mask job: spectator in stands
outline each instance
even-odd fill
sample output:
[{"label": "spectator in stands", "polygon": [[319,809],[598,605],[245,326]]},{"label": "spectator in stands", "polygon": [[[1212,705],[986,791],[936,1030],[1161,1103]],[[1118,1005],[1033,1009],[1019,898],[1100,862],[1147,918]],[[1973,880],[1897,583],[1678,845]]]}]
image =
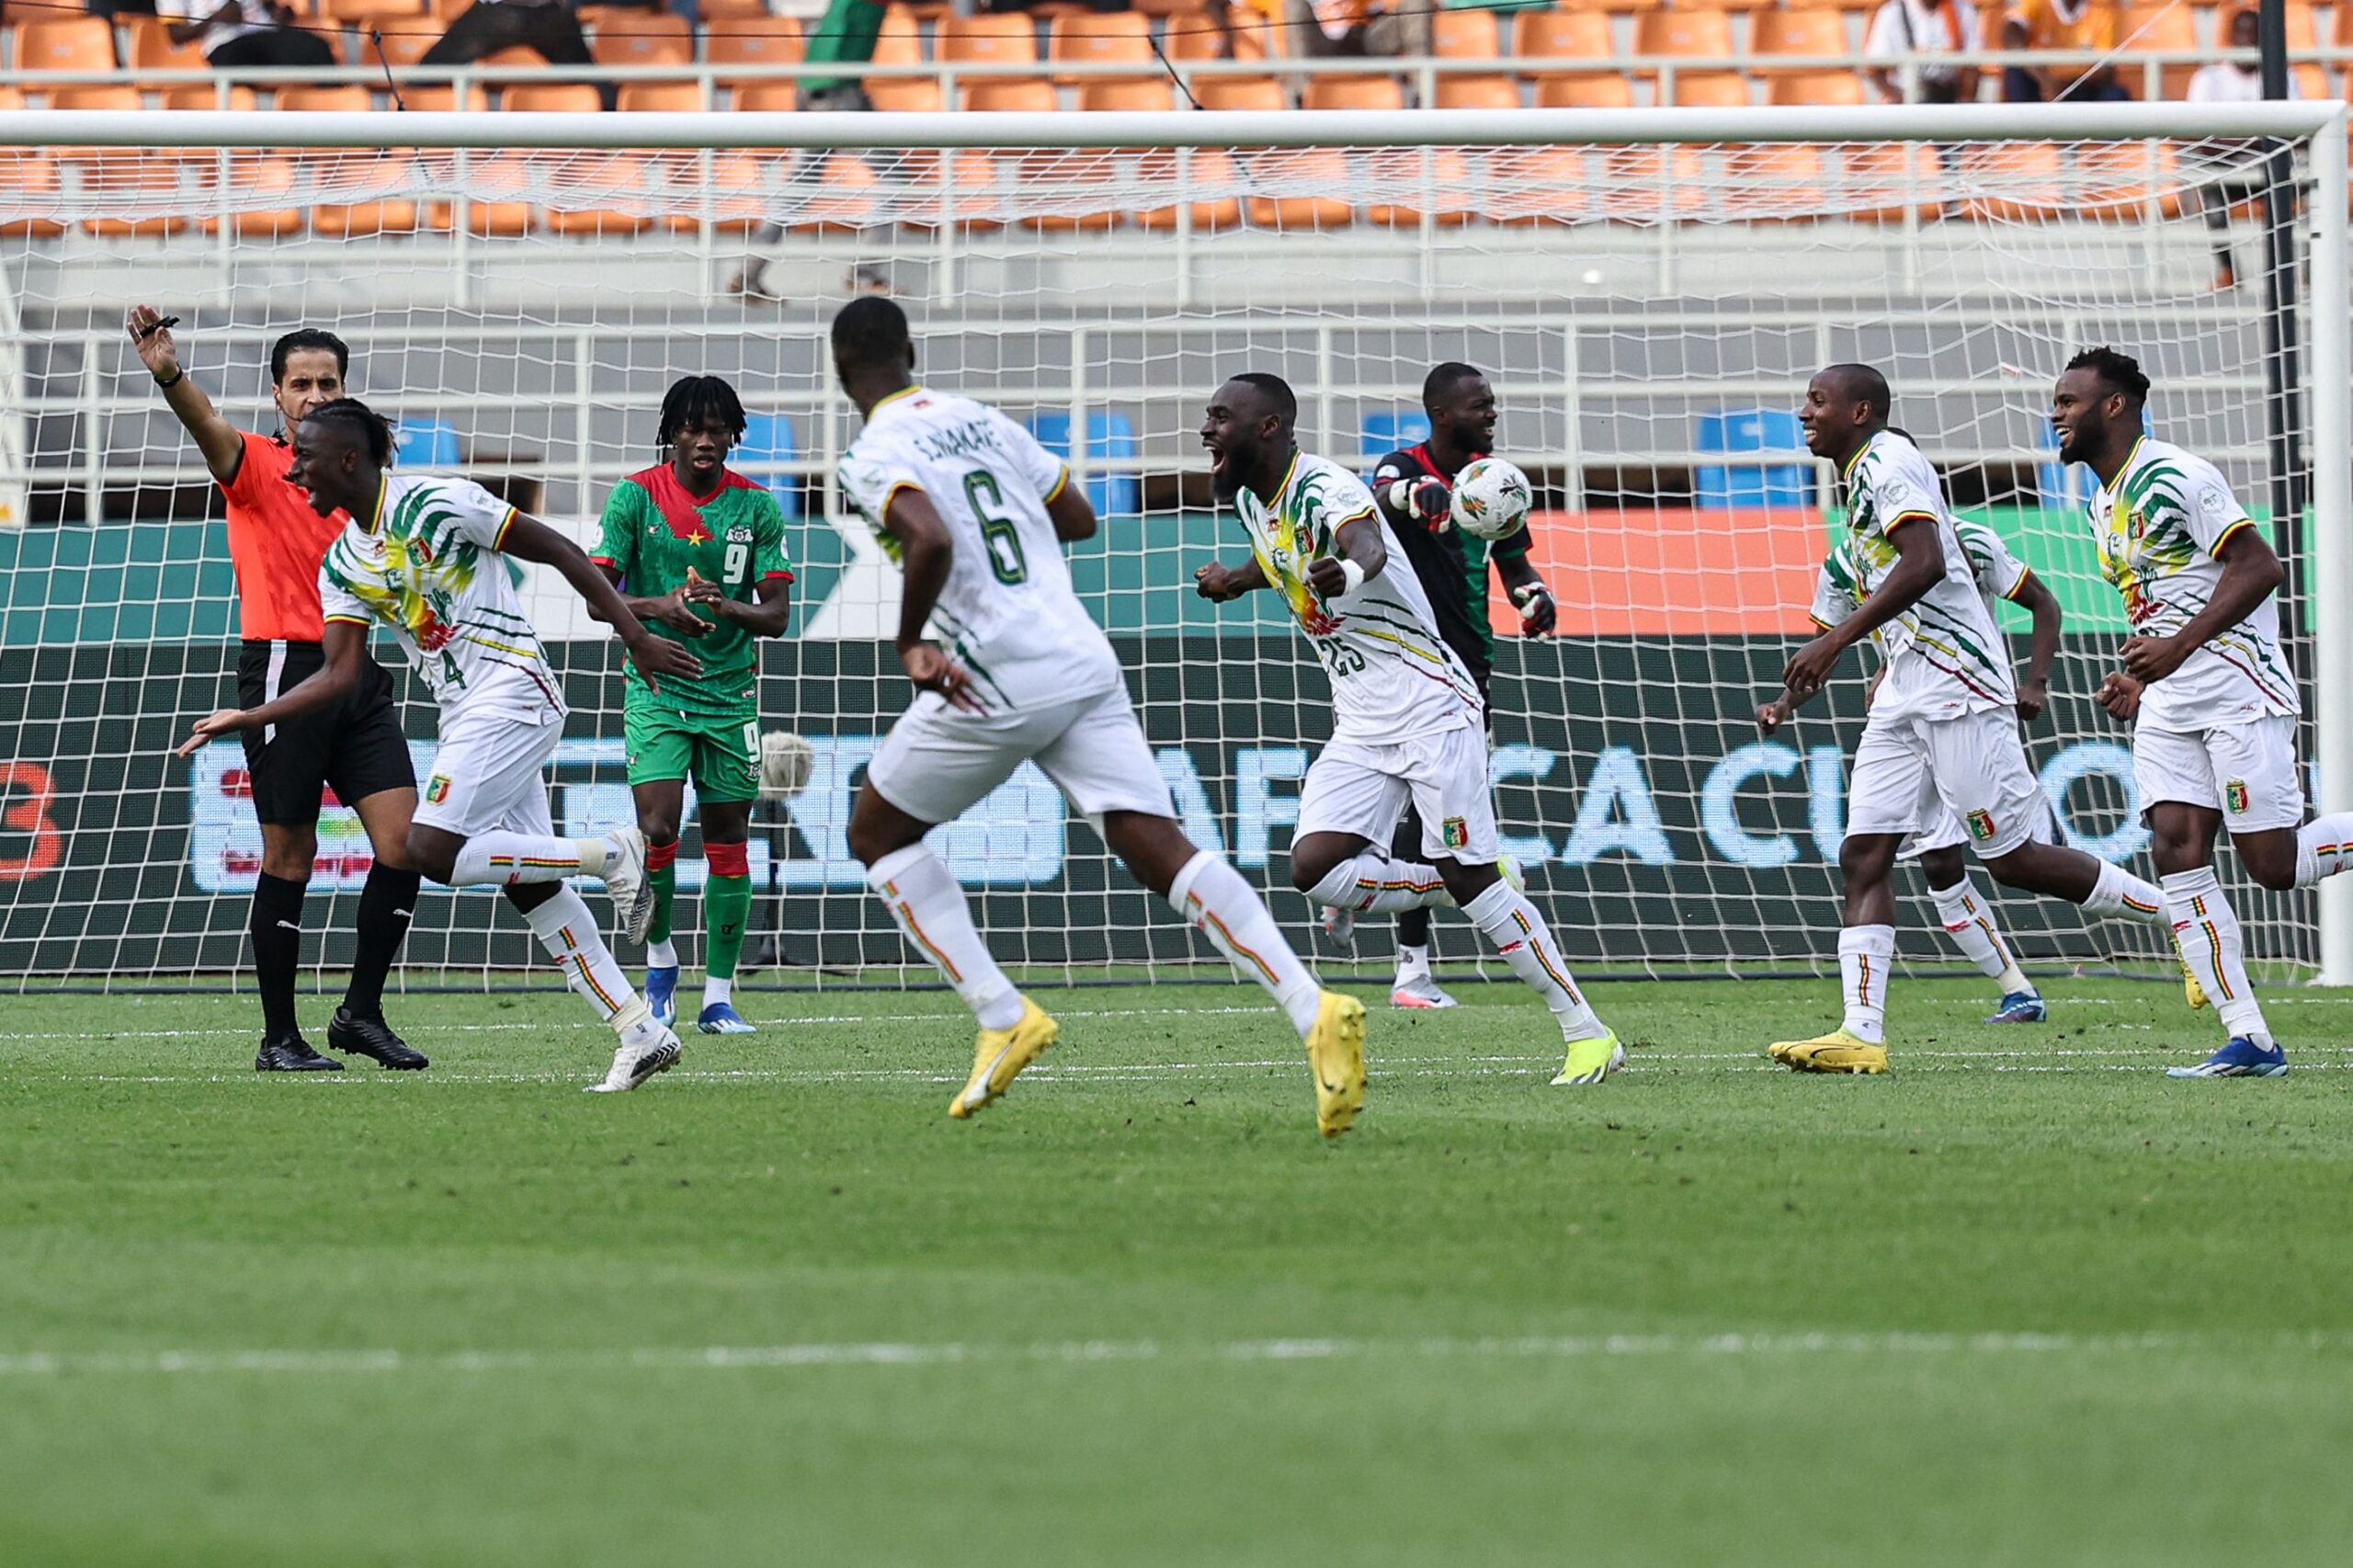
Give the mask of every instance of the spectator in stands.
[{"label": "spectator in stands", "polygon": [[1308,57],[1426,55],[1431,51],[1431,16],[1438,0],[1237,0],[1236,5],[1219,8],[1218,17],[1226,35],[1222,51],[1229,58],[1234,54],[1233,10],[1240,9],[1255,13],[1281,33],[1277,51]]},{"label": "spectator in stands", "polygon": [[[885,11],[878,0],[830,0],[825,12],[807,36],[804,62],[811,64],[864,65],[873,60]],[[814,110],[864,110],[871,108],[858,76],[804,78],[800,85],[803,107]]]},{"label": "spectator in stands", "polygon": [[173,44],[181,46],[198,39],[208,63],[218,69],[281,66],[326,67],[335,63],[333,47],[323,38],[300,27],[292,9],[274,0],[158,0],[158,13],[171,18],[166,30]]},{"label": "spectator in stands", "polygon": [[[2088,52],[2105,55],[2116,49],[2120,36],[2118,10],[2111,0],[2028,0],[2003,23],[2003,48]],[[2005,70],[2005,97],[2006,101],[2125,101],[2131,96],[2109,63],[2065,64]]]},{"label": "spectator in stands", "polygon": [[[1975,66],[1958,63],[1951,58],[1973,48],[1979,36],[1978,12],[1969,0],[1886,0],[1872,17],[1865,36],[1863,53],[1870,60],[1915,62],[1915,101],[1936,104],[1972,102],[1977,98],[1980,73]],[[1888,102],[1905,100],[1898,70],[1893,65],[1867,66],[1864,74]]]},{"label": "spectator in stands", "polygon": [[[512,46],[531,49],[552,64],[588,65],[594,62],[573,0],[477,0],[450,21],[448,31],[420,57],[423,66],[464,65]],[[597,84],[606,109],[613,108],[618,86],[608,82]],[[661,0],[612,0],[618,4],[637,4],[659,10]]]},{"label": "spectator in stands", "polygon": [[[2259,199],[2267,185],[2263,165],[2264,147],[2256,142],[2208,142],[2200,145],[2214,175],[2198,187],[2201,210],[2212,237],[2216,290],[2234,290],[2237,281],[2228,227],[2232,207]],[[2254,58],[2217,61],[2201,67],[2190,80],[2187,95],[2190,102],[2242,103],[2260,101],[2265,97],[2259,64]],[[2252,6],[2231,14],[2225,36],[2228,48],[2252,56],[2259,42],[2259,16]],[[2291,98],[2301,96],[2293,72],[2288,74],[2287,96]]]}]

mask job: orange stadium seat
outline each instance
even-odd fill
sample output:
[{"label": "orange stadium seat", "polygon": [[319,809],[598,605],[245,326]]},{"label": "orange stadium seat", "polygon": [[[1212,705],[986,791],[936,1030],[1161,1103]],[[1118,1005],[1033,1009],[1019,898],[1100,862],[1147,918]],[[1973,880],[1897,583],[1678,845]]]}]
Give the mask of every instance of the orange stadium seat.
[{"label": "orange stadium seat", "polygon": [[602,108],[602,100],[596,87],[584,84],[522,84],[506,85],[502,94],[501,109],[507,112],[595,112]]},{"label": "orange stadium seat", "polygon": [[1498,108],[1516,109],[1522,107],[1520,91],[1517,79],[1508,75],[1440,75],[1436,84],[1435,107],[1441,108]]},{"label": "orange stadium seat", "polygon": [[1761,11],[1752,19],[1750,54],[1757,58],[1756,68],[1763,70],[1819,70],[1823,67],[1782,67],[1770,64],[1771,56],[1824,56],[1846,54],[1849,47],[1843,11],[1827,6],[1808,5],[1798,8],[1777,8]]},{"label": "orange stadium seat", "polygon": [[607,238],[639,233],[652,226],[651,204],[645,186],[645,171],[641,160],[627,153],[608,153],[566,158],[566,175],[585,180],[601,190],[620,193],[619,206],[578,209],[542,208],[539,222],[548,233],[565,236]]},{"label": "orange stadium seat", "polygon": [[[2117,65],[2117,75],[2136,97],[2144,97],[2145,67],[2130,57],[2154,53],[2200,52],[2196,16],[2189,5],[2171,0],[2165,4],[2125,6],[2117,24],[2118,52],[2126,58]],[[2160,68],[2161,96],[2167,98],[2185,97],[2188,81],[2198,67],[2195,62],[2168,63]]]},{"label": "orange stadium seat", "polygon": [[992,112],[1056,112],[1060,108],[1060,98],[1051,83],[1039,78],[998,79],[977,80],[962,87],[962,108],[967,111]]},{"label": "orange stadium seat", "polygon": [[666,13],[636,12],[600,25],[591,41],[591,55],[598,64],[616,66],[663,66],[692,64],[695,48],[691,27],[685,17]]},{"label": "orange stadium seat", "polygon": [[1483,9],[1438,10],[1432,17],[1431,51],[1436,57],[1460,59],[1495,59],[1503,53],[1501,26],[1495,12]]},{"label": "orange stadium seat", "polygon": [[1406,108],[1404,88],[1394,77],[1384,75],[1322,75],[1310,78],[1302,97],[1302,107],[1309,109],[1399,111]]},{"label": "orange stadium seat", "polygon": [[103,238],[157,237],[180,233],[188,226],[181,187],[181,162],[119,155],[83,161],[80,165],[80,191],[85,198],[139,201],[151,210],[136,217],[110,213],[87,217],[81,222],[85,232]]},{"label": "orange stadium seat", "polygon": [[870,59],[871,63],[881,65],[911,65],[922,63],[926,56],[920,22],[908,7],[895,5],[887,7],[877,36],[875,51]]},{"label": "orange stadium seat", "polygon": [[2057,146],[2045,142],[2018,142],[1972,145],[1962,149],[1963,166],[1971,175],[2000,182],[1997,190],[1971,196],[1964,204],[1964,216],[1993,221],[2039,221],[2063,215],[2068,208],[2063,161]]},{"label": "orange stadium seat", "polygon": [[372,15],[363,19],[351,36],[344,54],[347,63],[358,65],[386,63],[397,68],[415,65],[445,31],[443,24],[418,12],[394,15]]},{"label": "orange stadium seat", "polygon": [[[51,108],[112,113],[136,111],[144,107],[143,95],[137,88],[126,85],[74,85],[53,88],[47,92]],[[103,149],[64,149],[62,155],[79,157],[86,153],[96,155]]]},{"label": "orange stadium seat", "polygon": [[1824,165],[1819,149],[1813,144],[1793,142],[1743,145],[1727,148],[1722,154],[1721,184],[1726,214],[1745,222],[1773,221],[1790,222],[1809,221],[1822,216],[1828,206]]},{"label": "orange stadium seat", "polygon": [[17,73],[103,73],[117,69],[114,28],[107,19],[90,16],[36,16],[17,25],[13,69]]},{"label": "orange stadium seat", "polygon": [[402,86],[402,97],[410,110],[419,112],[443,112],[460,109],[485,113],[490,108],[489,93],[483,85],[475,85],[468,87],[464,102],[459,102],[455,86],[448,83]]},{"label": "orange stadium seat", "polygon": [[[1215,149],[1195,149],[1189,153],[1188,176],[1193,187],[1207,185],[1236,186],[1239,177],[1233,154]],[[1212,231],[1234,227],[1242,219],[1242,203],[1238,195],[1190,201],[1189,224],[1194,231]],[[1174,181],[1179,155],[1169,148],[1145,151],[1138,160],[1138,179],[1158,185]],[[1132,222],[1147,232],[1169,232],[1179,227],[1179,206],[1173,204],[1133,212]]]},{"label": "orange stadium seat", "polygon": [[690,82],[631,82],[621,84],[619,88],[616,106],[619,110],[631,112],[697,112],[705,108],[700,83]]},{"label": "orange stadium seat", "polygon": [[1598,11],[1533,10],[1521,12],[1515,17],[1513,53],[1525,73],[1540,75],[1540,65],[1550,61],[1606,60],[1615,55],[1615,46],[1608,17]]},{"label": "orange stadium seat", "polygon": [[1287,109],[1291,106],[1285,87],[1273,77],[1236,76],[1211,76],[1199,79],[1194,85],[1194,93],[1205,109],[1267,112]]},{"label": "orange stadium seat", "polygon": [[767,0],[699,0],[697,9],[699,18],[707,37],[713,29],[713,24],[746,20],[765,19],[793,20],[798,29],[797,18],[773,18],[768,16]]},{"label": "orange stadium seat", "polygon": [[[236,192],[241,202],[257,196],[285,199],[286,206],[245,209],[228,215],[232,231],[238,238],[277,238],[301,233],[308,221],[308,210],[298,188],[298,175],[292,160],[278,156],[240,153],[233,155],[228,172],[229,187]],[[221,173],[217,163],[200,166],[202,182],[208,192],[221,188]],[[218,234],[222,221],[220,214],[199,218],[198,228],[206,234]]]},{"label": "orange stadium seat", "polygon": [[1673,0],[1673,4],[1692,10],[1711,10],[1723,12],[1754,10],[1771,4],[1774,0]]},{"label": "orange stadium seat", "polygon": [[[1299,185],[1313,192],[1346,188],[1348,171],[1343,154],[1331,149],[1267,149],[1251,155],[1253,183]],[[1354,216],[1347,202],[1328,195],[1313,194],[1264,196],[1253,194],[1246,202],[1251,223],[1259,227],[1292,231],[1347,227]]]},{"label": "orange stadium seat", "polygon": [[1844,200],[1850,216],[1865,222],[1902,222],[1908,214],[1916,214],[1924,222],[1940,216],[1949,183],[1937,148],[1919,142],[1874,142],[1850,145],[1842,150]]},{"label": "orange stadium seat", "polygon": [[790,112],[797,108],[799,89],[798,82],[785,80],[771,80],[738,85],[733,92],[733,107],[736,110],[750,112]]},{"label": "orange stadium seat", "polygon": [[1645,13],[1636,18],[1633,52],[1638,55],[1727,62],[1735,54],[1728,16],[1718,10],[1677,10]]},{"label": "orange stadium seat", "polygon": [[[222,83],[197,83],[173,85],[162,89],[159,95],[160,108],[177,110],[210,110],[224,108],[239,111],[250,111],[258,108],[257,94],[254,88],[242,85],[229,85],[226,105],[222,101]],[[188,155],[211,160],[215,150],[204,148],[187,149]]]},{"label": "orange stadium seat", "polygon": [[[1364,159],[1373,186],[1392,199],[1369,205],[1365,215],[1370,222],[1387,227],[1418,227],[1426,210],[1437,226],[1452,227],[1466,223],[1473,213],[1469,195],[1470,171],[1464,153],[1458,148],[1391,147],[1375,150]],[[1426,188],[1433,199],[1426,206],[1418,199]]]},{"label": "orange stadium seat", "polygon": [[[1140,76],[1162,74],[1153,45],[1148,19],[1138,13],[1089,13],[1055,19],[1049,32],[1049,57],[1055,64],[1122,65],[1137,67]],[[1056,78],[1065,85],[1083,85],[1114,79],[1097,75],[1065,75]]]},{"label": "orange stadium seat", "polygon": [[1559,146],[1521,146],[1498,149],[1489,159],[1490,182],[1486,208],[1498,222],[1516,226],[1572,223],[1586,216],[1590,208],[1588,153],[1584,148]]},{"label": "orange stadium seat", "polygon": [[[469,155],[464,187],[468,193],[467,226],[469,233],[484,237],[515,237],[529,232],[533,211],[525,198],[532,177],[530,166],[521,157],[509,153],[484,156],[473,153]],[[426,219],[428,228],[449,232],[455,222],[454,202],[436,201],[429,204]],[[449,153],[431,154],[436,161],[451,157]]]},{"label": "orange stadium seat", "polygon": [[1225,58],[1226,27],[1232,28],[1234,60],[1267,60],[1282,53],[1266,17],[1258,10],[1227,7],[1223,23],[1212,7],[1173,14],[1165,26],[1162,47],[1172,61],[1203,61]]},{"label": "orange stadium seat", "polygon": [[2185,196],[2173,147],[2167,142],[2083,142],[2075,148],[2075,167],[2078,179],[2091,186],[2071,207],[2081,217],[2129,221],[2147,213],[2154,199],[2158,214],[2168,219],[2181,215]]},{"label": "orange stadium seat", "polygon": [[1555,10],[1571,14],[1631,14],[1660,9],[1670,0],[1557,0]]},{"label": "orange stadium seat", "polygon": [[1536,81],[1537,106],[1545,108],[1625,108],[1634,106],[1632,85],[1627,77],[1615,72],[1591,72],[1544,75]]},{"label": "orange stadium seat", "polygon": [[1647,222],[1693,216],[1702,208],[1709,181],[1706,162],[1699,149],[1690,146],[1628,145],[1609,149],[1603,159],[1605,203],[1608,216],[1617,221]]},{"label": "orange stadium seat", "polygon": [[368,112],[376,107],[368,88],[353,85],[302,87],[280,87],[275,93],[274,105],[278,109],[293,113]]},{"label": "orange stadium seat", "polygon": [[863,159],[848,153],[835,153],[814,158],[795,172],[788,184],[789,194],[799,197],[798,215],[786,225],[793,232],[804,233],[853,233],[874,222],[880,207],[873,190],[881,182],[873,168]]},{"label": "orange stadium seat", "polygon": [[1029,17],[1020,14],[983,14],[949,18],[935,35],[935,59],[941,63],[1028,64],[1039,61],[1035,30]]},{"label": "orange stadium seat", "polygon": [[180,46],[170,42],[169,28],[173,18],[159,16],[132,14],[119,18],[129,31],[128,64],[132,71],[207,70],[208,62],[199,43],[193,40]]},{"label": "orange stadium seat", "polygon": [[[61,185],[57,169],[47,157],[17,148],[0,148],[0,236],[47,239],[63,235],[64,225],[49,217],[32,215],[32,210],[54,198]],[[13,89],[0,89],[0,109],[24,108],[23,97]]]},{"label": "orange stadium seat", "polygon": [[365,26],[371,21],[386,21],[396,16],[412,18],[421,17],[426,12],[420,0],[410,0],[406,5],[398,0],[312,0],[309,9],[312,16],[327,21]]},{"label": "orange stadium seat", "polygon": [[1677,107],[1713,108],[1746,108],[1752,103],[1748,79],[1734,71],[1690,71],[1678,73],[1675,78],[1672,100]]},{"label": "orange stadium seat", "polygon": [[546,69],[551,63],[535,50],[521,46],[514,46],[496,51],[483,57],[474,64],[485,68],[539,71]]},{"label": "orange stadium seat", "polygon": [[1165,79],[1091,81],[1079,89],[1079,108],[1087,111],[1154,111],[1173,109],[1176,106],[1175,85]]},{"label": "orange stadium seat", "polygon": [[733,74],[750,68],[794,64],[805,59],[806,43],[798,19],[761,16],[729,18],[705,24],[704,60],[712,66],[722,85],[745,79]]},{"label": "orange stadium seat", "polygon": [[864,84],[866,93],[873,109],[882,112],[938,113],[943,110],[943,97],[939,81],[930,77],[870,78]]},{"label": "orange stadium seat", "polygon": [[1768,102],[1776,105],[1820,106],[1834,107],[1860,106],[1867,100],[1861,76],[1852,72],[1828,71],[1813,73],[1795,72],[1773,74],[1768,78]]},{"label": "orange stadium seat", "polygon": [[910,160],[920,169],[921,180],[916,197],[899,210],[900,222],[911,227],[934,231],[949,225],[972,232],[1003,229],[1009,203],[1008,193],[998,181],[999,165],[985,151],[956,150],[944,156],[935,153],[917,154]]},{"label": "orange stadium seat", "polygon": [[362,237],[381,233],[412,233],[419,227],[420,205],[414,198],[390,197],[365,199],[348,204],[323,204],[313,209],[312,230],[322,236],[340,238]]}]

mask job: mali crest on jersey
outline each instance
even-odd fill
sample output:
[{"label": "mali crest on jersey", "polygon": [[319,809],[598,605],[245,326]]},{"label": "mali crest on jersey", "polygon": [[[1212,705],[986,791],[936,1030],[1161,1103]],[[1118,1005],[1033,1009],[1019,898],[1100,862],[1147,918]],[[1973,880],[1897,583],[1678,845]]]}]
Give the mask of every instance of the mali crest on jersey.
[{"label": "mali crest on jersey", "polygon": [[1319,528],[1322,507],[1320,498],[1312,494],[1301,494],[1291,507],[1278,506],[1267,519],[1265,543],[1256,551],[1263,569],[1302,629],[1311,636],[1330,636],[1339,629],[1340,621],[1326,609],[1304,575],[1312,562],[1322,555],[1325,542]]}]

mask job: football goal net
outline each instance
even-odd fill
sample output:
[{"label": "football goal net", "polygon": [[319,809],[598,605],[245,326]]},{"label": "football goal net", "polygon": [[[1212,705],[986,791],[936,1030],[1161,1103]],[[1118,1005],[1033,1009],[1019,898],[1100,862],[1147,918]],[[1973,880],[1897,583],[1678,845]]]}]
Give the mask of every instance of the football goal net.
[{"label": "football goal net", "polygon": [[[731,464],[781,499],[796,579],[790,632],[764,651],[761,728],[801,737],[807,765],[754,819],[755,952],[786,981],[926,979],[866,889],[844,832],[866,760],[909,696],[892,646],[898,578],[833,477],[858,418],[833,381],[825,326],[849,297],[887,292],[912,316],[925,381],[995,404],[1066,456],[1104,524],[1071,554],[1079,592],[1113,639],[1187,831],[1259,882],[1306,948],[1313,915],[1286,871],[1302,776],[1331,725],[1324,676],[1271,595],[1219,608],[1192,594],[1193,569],[1246,547],[1214,503],[1196,432],[1208,393],[1237,370],[1277,372],[1299,392],[1301,445],[1359,471],[1423,438],[1422,380],[1445,360],[1483,370],[1502,406],[1495,447],[1534,480],[1530,558],[1559,605],[1554,635],[1530,639],[1492,573],[1494,781],[1506,836],[1579,974],[1768,973],[1829,962],[1847,773],[1872,658],[1849,659],[1829,695],[1769,738],[1753,722],[1808,622],[1814,574],[1845,503],[1836,477],[1805,453],[1794,414],[1813,370],[1837,360],[1876,365],[1960,511],[1990,525],[2056,594],[2066,618],[2047,711],[2025,730],[2059,836],[2118,860],[2146,857],[2124,729],[2091,701],[2128,630],[2086,517],[2093,480],[2060,462],[2047,418],[2052,382],[2075,350],[2113,345],[2150,373],[2152,429],[2218,463],[2292,563],[2290,625],[2315,801],[2353,809],[2345,105],[2308,104],[1851,109],[866,114],[0,113],[0,984],[235,972],[261,846],[239,745],[171,756],[193,719],[232,699],[239,627],[220,494],[121,327],[134,302],[171,314],[186,371],[242,429],[276,434],[268,349],[291,328],[328,328],[350,346],[350,389],[397,419],[403,468],[467,475],[586,542],[615,484],[657,461],[657,408],[679,375],[725,376],[751,418]],[[1028,767],[939,838],[1004,960],[1045,977],[1227,975]],[[551,574],[517,567],[530,615],[563,670],[573,715],[551,782],[559,830],[585,835],[628,817],[619,649]],[[485,892],[427,892],[408,973],[488,980],[538,961],[526,928]],[[2256,955],[2353,982],[2353,920],[2326,896],[2234,891]],[[2047,901],[2003,896],[2000,915],[2029,965],[2165,961],[2156,938]],[[321,821],[306,961],[340,967],[369,848],[351,809],[330,799]],[[1948,957],[1917,872],[1901,871],[1907,962]],[[677,930],[695,961],[702,849],[688,827]],[[437,719],[423,687],[395,670],[422,779]],[[1472,964],[1481,945],[1441,911],[1440,963]],[[1390,935],[1365,920],[1357,961],[1385,966]],[[2002,608],[2022,661],[2025,618]]]}]

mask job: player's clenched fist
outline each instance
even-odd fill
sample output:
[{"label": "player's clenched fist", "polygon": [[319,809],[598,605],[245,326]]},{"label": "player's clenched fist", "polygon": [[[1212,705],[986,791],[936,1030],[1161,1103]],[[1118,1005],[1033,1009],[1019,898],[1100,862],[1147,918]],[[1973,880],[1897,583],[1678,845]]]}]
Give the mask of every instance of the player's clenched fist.
[{"label": "player's clenched fist", "polygon": [[1213,602],[1225,602],[1241,597],[1248,588],[1245,574],[1212,562],[1197,569],[1194,577],[1198,594]]},{"label": "player's clenched fist", "polygon": [[900,651],[904,667],[910,681],[917,689],[938,692],[953,706],[967,711],[981,712],[981,705],[971,690],[969,673],[936,643],[921,642],[901,645]]},{"label": "player's clenched fist", "polygon": [[624,640],[631,660],[652,684],[656,677],[669,676],[690,680],[702,673],[702,664],[681,644],[669,639],[657,637],[644,631],[641,624],[633,637]]},{"label": "player's clenched fist", "polygon": [[2120,721],[2131,721],[2137,713],[2143,690],[2142,683],[2131,676],[2122,672],[2113,672],[2105,677],[2095,694],[2097,702],[2109,714]]}]

